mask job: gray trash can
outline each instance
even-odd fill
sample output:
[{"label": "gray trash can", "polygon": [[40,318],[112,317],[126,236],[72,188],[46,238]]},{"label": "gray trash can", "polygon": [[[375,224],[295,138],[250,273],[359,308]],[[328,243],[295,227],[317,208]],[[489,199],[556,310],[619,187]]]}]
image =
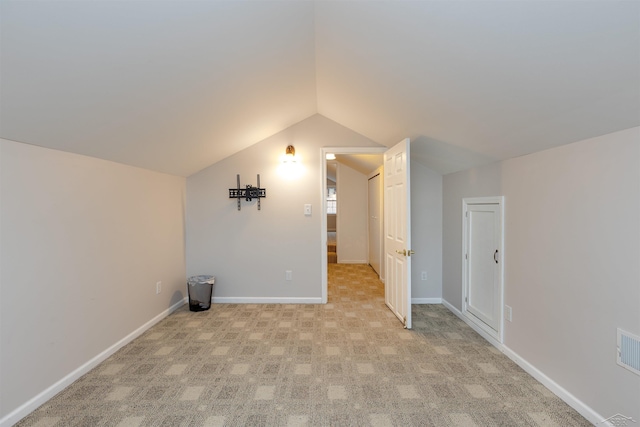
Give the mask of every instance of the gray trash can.
[{"label": "gray trash can", "polygon": [[192,276],[188,278],[188,289],[189,307],[190,311],[195,311],[195,312],[208,310],[210,308],[212,296],[212,290],[215,280],[214,276],[208,275],[199,275],[197,276]]}]

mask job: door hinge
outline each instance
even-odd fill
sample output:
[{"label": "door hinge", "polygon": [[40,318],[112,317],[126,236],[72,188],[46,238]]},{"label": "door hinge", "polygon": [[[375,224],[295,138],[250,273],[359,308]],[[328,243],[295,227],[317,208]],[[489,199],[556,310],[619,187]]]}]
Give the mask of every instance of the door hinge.
[{"label": "door hinge", "polygon": [[465,259],[468,260],[468,254],[465,254]]}]

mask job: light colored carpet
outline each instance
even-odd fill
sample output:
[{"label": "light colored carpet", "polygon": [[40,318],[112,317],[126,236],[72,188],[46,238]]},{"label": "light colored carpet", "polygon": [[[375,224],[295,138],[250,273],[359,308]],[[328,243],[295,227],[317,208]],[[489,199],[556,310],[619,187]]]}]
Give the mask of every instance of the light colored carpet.
[{"label": "light colored carpet", "polygon": [[384,305],[383,285],[369,266],[329,264],[329,305],[254,305],[214,304],[208,312],[189,312],[187,306],[167,318],[66,389],[22,421],[18,426],[113,426],[126,427],[149,426],[372,426],[588,426],[588,422],[483,339],[441,305],[413,305],[413,330],[405,330]]}]

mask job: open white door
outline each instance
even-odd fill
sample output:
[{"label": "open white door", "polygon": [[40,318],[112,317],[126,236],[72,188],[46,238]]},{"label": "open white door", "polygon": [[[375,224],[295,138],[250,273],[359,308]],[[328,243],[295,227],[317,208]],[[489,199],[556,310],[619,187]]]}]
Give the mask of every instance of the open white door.
[{"label": "open white door", "polygon": [[411,278],[410,201],[410,165],[409,158],[410,142],[408,138],[387,151],[384,156],[384,217],[385,288],[385,303],[400,320],[407,329],[411,329]]}]

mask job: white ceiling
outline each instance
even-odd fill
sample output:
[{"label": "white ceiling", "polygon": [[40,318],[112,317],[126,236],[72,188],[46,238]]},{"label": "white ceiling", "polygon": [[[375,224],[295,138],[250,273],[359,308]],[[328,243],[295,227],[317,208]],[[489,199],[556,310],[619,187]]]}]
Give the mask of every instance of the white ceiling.
[{"label": "white ceiling", "polygon": [[335,154],[335,160],[326,160],[326,166],[327,182],[334,185],[337,181],[337,175],[338,163],[342,164],[364,175],[369,175],[379,167],[383,165],[384,161],[383,154]]},{"label": "white ceiling", "polygon": [[374,171],[384,163],[383,154],[336,154],[336,161],[345,165],[365,175],[368,175]]},{"label": "white ceiling", "polygon": [[88,155],[178,175],[187,176],[317,113],[325,116],[388,147],[406,137],[412,138],[413,157],[442,174],[640,125],[640,2],[632,1],[417,1],[413,2],[281,1],[90,1],[0,1],[0,137]]}]

